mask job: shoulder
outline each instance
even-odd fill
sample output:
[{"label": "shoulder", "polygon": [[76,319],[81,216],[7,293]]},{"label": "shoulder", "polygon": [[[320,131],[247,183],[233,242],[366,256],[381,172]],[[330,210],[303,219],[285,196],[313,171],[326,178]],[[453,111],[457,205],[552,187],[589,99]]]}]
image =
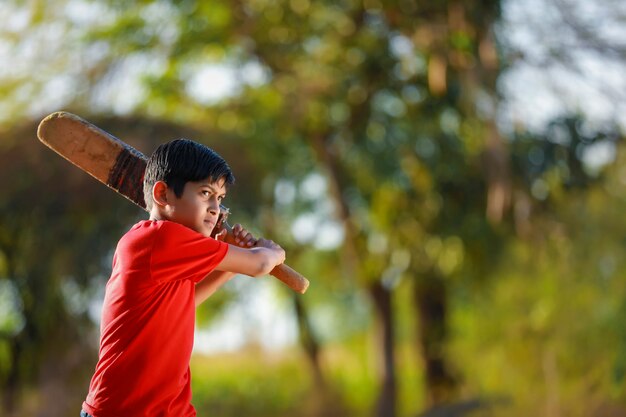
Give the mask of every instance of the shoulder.
[{"label": "shoulder", "polygon": [[186,226],[176,222],[165,220],[159,220],[157,221],[149,221],[151,224],[144,226],[145,227],[153,232],[156,240],[162,242],[180,243],[187,242],[210,240],[214,240],[212,238],[208,238]]},{"label": "shoulder", "polygon": [[183,225],[175,222],[164,220],[144,220],[133,225],[129,231],[121,238],[120,243],[133,244],[132,242],[147,244],[154,243],[158,245],[177,242],[204,239],[202,235]]},{"label": "shoulder", "polygon": [[153,248],[156,242],[160,242],[174,240],[177,238],[185,238],[192,230],[174,222],[157,220],[144,220],[135,224],[123,235],[118,244],[118,249],[121,248],[135,249],[146,246]]},{"label": "shoulder", "polygon": [[160,222],[155,221],[151,220],[144,220],[135,224],[124,234],[120,240],[120,243],[127,241],[131,241],[148,239],[155,236],[159,231],[161,227]]},{"label": "shoulder", "polygon": [[118,261],[125,260],[124,264],[130,259],[135,259],[145,257],[149,258],[159,229],[159,225],[152,221],[140,221],[132,226],[122,237],[119,241],[116,250],[116,254]]},{"label": "shoulder", "polygon": [[195,234],[198,233],[178,223],[166,220],[142,220],[131,227],[123,237],[144,236],[155,236],[159,234]]}]

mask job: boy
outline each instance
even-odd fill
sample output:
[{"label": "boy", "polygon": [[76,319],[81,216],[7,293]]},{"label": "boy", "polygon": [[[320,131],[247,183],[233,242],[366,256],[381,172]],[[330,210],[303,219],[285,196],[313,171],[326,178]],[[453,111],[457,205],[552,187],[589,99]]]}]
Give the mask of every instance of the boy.
[{"label": "boy", "polygon": [[135,225],[120,239],[114,256],[112,274],[106,286],[102,315],[99,358],[80,416],[103,417],[184,417],[196,415],[191,399],[189,361],[193,345],[195,317],[195,307],[207,298],[236,273],[259,276],[269,273],[275,266],[285,261],[285,251],[270,240],[256,239],[238,224],[233,227],[234,237],[229,244],[223,241],[225,233],[211,237],[227,187],[234,183],[234,177],[227,163],[211,149],[189,140],[179,139],[159,146],[148,161],[144,182],[144,195],[150,218]]}]

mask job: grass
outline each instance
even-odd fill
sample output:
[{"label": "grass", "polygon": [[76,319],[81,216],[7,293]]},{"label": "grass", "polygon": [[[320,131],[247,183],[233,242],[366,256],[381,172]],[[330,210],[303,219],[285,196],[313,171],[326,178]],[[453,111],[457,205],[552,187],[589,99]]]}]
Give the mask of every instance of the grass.
[{"label": "grass", "polygon": [[261,417],[301,415],[297,411],[305,401],[308,394],[312,389],[306,362],[296,354],[268,354],[259,350],[254,349],[235,353],[212,356],[194,355],[191,362],[193,395],[193,402],[199,415],[210,415],[224,417],[250,415]]}]

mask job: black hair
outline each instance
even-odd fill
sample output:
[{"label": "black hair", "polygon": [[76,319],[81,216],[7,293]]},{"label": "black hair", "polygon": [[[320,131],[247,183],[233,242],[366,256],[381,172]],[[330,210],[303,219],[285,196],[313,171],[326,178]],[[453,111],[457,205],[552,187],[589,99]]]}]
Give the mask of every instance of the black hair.
[{"label": "black hair", "polygon": [[148,160],[145,172],[143,185],[146,208],[150,211],[153,203],[152,196],[152,188],[157,181],[164,181],[174,192],[177,197],[181,197],[186,183],[209,179],[213,182],[223,179],[226,187],[234,184],[235,178],[229,166],[223,158],[209,147],[187,139],[176,139],[158,146]]}]

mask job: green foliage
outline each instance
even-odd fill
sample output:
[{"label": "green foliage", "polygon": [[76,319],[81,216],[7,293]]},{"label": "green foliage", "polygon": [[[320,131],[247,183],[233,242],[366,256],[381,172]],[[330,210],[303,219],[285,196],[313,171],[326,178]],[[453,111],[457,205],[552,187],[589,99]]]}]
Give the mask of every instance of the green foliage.
[{"label": "green foliage", "polygon": [[[623,394],[624,380],[622,376],[624,344],[622,325],[625,288],[621,278],[626,271],[626,265],[616,253],[623,251],[624,222],[620,220],[624,207],[623,191],[626,184],[619,175],[620,170],[617,164],[605,172],[607,184],[589,190],[556,197],[550,192],[551,211],[537,215],[533,222],[533,233],[526,239],[510,239],[499,263],[489,272],[498,278],[479,290],[459,291],[464,295],[455,305],[453,319],[454,335],[449,354],[464,371],[467,387],[477,395],[504,399],[508,404],[506,415],[521,416],[535,413],[539,405],[572,416],[594,415],[600,409],[626,403]],[[624,156],[623,151],[617,154],[620,161]]]},{"label": "green foliage", "polygon": [[[5,313],[1,328],[0,385],[4,392],[17,392],[38,380],[40,367],[52,359],[59,348],[62,352],[72,340],[77,347],[85,347],[79,336],[92,326],[88,316],[89,302],[110,267],[109,255],[113,238],[125,228],[137,213],[133,208],[108,198],[107,190],[93,187],[93,181],[60,159],[55,159],[34,139],[20,141],[3,151],[0,178],[13,180],[10,186],[6,180],[0,202],[0,251],[3,261],[0,279],[2,309]],[[23,131],[13,132],[19,137],[32,137],[36,127],[29,125]]]},{"label": "green foliage", "polygon": [[192,374],[193,402],[199,414],[227,416],[256,415],[260,416],[291,415],[295,414],[306,415],[301,409],[307,405],[307,395],[311,385],[297,358],[291,357],[286,360],[277,360],[278,358],[264,358],[262,352],[249,352],[230,356],[214,358],[195,356],[192,362]]},{"label": "green foliage", "polygon": [[[434,385],[427,375],[429,361],[441,360],[460,386],[450,398],[476,397],[506,400],[492,415],[591,415],[604,406],[623,406],[626,373],[625,292],[619,277],[624,276],[624,155],[617,127],[590,128],[581,116],[555,119],[544,132],[515,131],[508,138],[497,129],[500,70],[510,63],[498,61],[494,34],[501,8],[500,2],[251,0],[242,2],[185,0],[125,2],[112,0],[92,2],[100,18],[81,24],[74,14],[64,21],[67,2],[35,2],[29,22],[33,33],[49,28],[47,18],[62,20],[61,30],[91,58],[84,60],[55,47],[37,59],[42,68],[59,68],[60,62],[81,63],[65,70],[75,78],[76,95],[67,100],[82,113],[105,110],[131,113],[146,124],[153,144],[164,138],[159,118],[217,147],[233,167],[238,180],[229,197],[233,218],[280,242],[287,249],[289,262],[313,280],[304,302],[315,337],[322,346],[320,363],[329,386],[338,393],[348,413],[369,415],[380,389],[379,346],[368,287],[378,281],[389,291],[395,328],[399,415],[414,415],[428,406]],[[86,301],[106,275],[111,244],[136,213],[80,174],[49,160],[37,144],[19,140],[35,136],[33,128],[1,138],[3,193],[0,210],[0,311],[8,312],[0,322],[0,374],[6,382],[12,369],[24,374],[22,384],[34,383],[47,338],[61,328],[69,341],[86,330]],[[315,389],[312,377],[293,356],[266,364],[257,351],[249,358],[194,359],[194,398],[200,414],[305,415],[295,404],[306,403],[307,391]],[[15,114],[23,115],[49,71],[29,77],[20,74],[0,84]],[[213,98],[205,91],[219,87],[220,80],[201,75],[218,65],[237,75],[235,85],[224,97]],[[202,324],[207,322],[237,294],[222,293],[198,313]],[[589,158],[599,146],[614,150],[617,160],[605,167]],[[320,243],[329,230],[340,231],[344,238],[327,247]],[[138,73],[131,98],[121,82],[128,73]],[[443,295],[435,293],[415,297],[435,280]],[[309,222],[315,229],[308,236],[293,226]],[[128,124],[115,133],[123,138],[136,133]],[[22,342],[17,363],[9,341]],[[500,190],[501,201],[493,210],[493,197]],[[438,340],[419,339],[424,334],[435,334]],[[11,35],[12,46],[19,47],[19,36]]]}]

